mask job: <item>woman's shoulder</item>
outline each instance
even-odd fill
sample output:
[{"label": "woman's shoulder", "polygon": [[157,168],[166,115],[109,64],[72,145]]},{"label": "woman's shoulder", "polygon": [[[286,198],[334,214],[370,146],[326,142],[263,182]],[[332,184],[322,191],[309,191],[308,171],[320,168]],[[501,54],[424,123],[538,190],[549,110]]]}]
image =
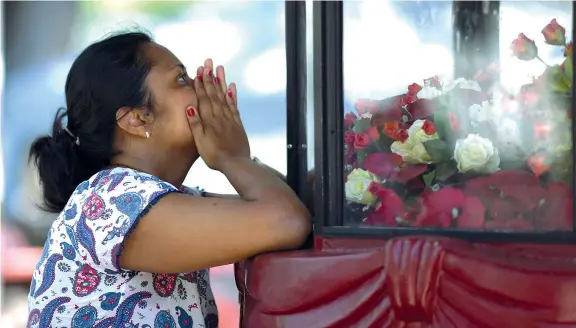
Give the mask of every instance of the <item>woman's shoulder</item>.
[{"label": "woman's shoulder", "polygon": [[124,167],[117,167],[100,171],[92,176],[91,178],[79,184],[74,193],[75,194],[83,194],[87,192],[91,193],[106,194],[104,193],[128,191],[137,188],[139,186],[154,186],[163,189],[176,191],[179,189],[167,182],[162,180],[156,176],[133,169]]},{"label": "woman's shoulder", "polygon": [[87,180],[79,184],[71,196],[67,205],[62,213],[64,220],[70,220],[75,217],[80,212],[92,216],[98,216],[101,214],[99,210],[103,208],[111,208],[107,204],[123,208],[130,204],[137,207],[143,206],[162,195],[172,192],[180,192],[175,186],[155,176],[129,168],[118,167],[100,171]]}]

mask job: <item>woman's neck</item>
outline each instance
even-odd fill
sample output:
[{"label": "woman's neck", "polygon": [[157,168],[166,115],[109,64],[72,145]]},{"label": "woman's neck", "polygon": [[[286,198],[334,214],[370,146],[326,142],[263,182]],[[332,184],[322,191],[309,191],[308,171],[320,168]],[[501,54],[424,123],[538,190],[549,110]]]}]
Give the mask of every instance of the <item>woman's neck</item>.
[{"label": "woman's neck", "polygon": [[111,161],[110,167],[125,167],[129,168],[153,175],[175,186],[175,187],[180,188],[192,165],[199,156],[191,156],[188,158],[182,158],[182,156],[138,156],[125,154],[121,154],[114,157]]}]

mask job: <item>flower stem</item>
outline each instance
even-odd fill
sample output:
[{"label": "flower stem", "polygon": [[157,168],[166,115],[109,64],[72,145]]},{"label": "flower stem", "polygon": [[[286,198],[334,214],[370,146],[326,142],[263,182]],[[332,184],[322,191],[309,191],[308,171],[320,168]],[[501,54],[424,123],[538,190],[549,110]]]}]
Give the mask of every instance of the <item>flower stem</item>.
[{"label": "flower stem", "polygon": [[543,60],[540,56],[537,55],[536,58],[537,59],[541,62],[546,66],[548,67],[549,65],[545,62]]}]

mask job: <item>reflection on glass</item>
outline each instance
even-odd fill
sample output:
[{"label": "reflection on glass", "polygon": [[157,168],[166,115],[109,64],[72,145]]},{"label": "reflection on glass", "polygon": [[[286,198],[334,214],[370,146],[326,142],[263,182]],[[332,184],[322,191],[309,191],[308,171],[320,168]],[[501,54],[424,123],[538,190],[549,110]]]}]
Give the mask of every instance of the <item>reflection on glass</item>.
[{"label": "reflection on glass", "polygon": [[[379,74],[364,95],[348,77],[353,76],[353,63],[366,62],[358,53],[355,58],[345,57],[345,80],[346,102],[354,105],[345,111],[345,224],[368,226],[398,226],[522,231],[571,230],[573,209],[572,182],[571,88],[573,80],[572,49],[564,25],[570,21],[568,15],[556,19],[550,15],[537,33],[524,34],[522,27],[515,24],[517,37],[499,41],[505,44],[506,59],[483,68],[472,78],[454,77],[444,63],[453,59],[450,54],[435,64],[436,58],[428,58],[422,49],[434,48],[438,54],[453,47],[447,40],[453,31],[440,24],[426,27],[448,35],[428,44],[424,36],[400,47],[383,41],[392,58],[398,58],[393,53],[420,53],[420,63],[415,66],[426,67],[421,74],[409,67],[410,62],[392,63],[398,67],[407,66],[406,72],[399,71],[395,74]],[[504,65],[510,61],[529,64],[538,68],[531,77],[521,70],[512,71]],[[394,34],[419,35],[421,26],[414,26],[407,17],[399,26],[407,31],[395,30]],[[388,34],[365,28],[363,38],[386,38]],[[387,11],[384,16],[402,17],[383,1],[378,9]],[[375,8],[363,9],[368,17],[376,17]],[[352,33],[345,33],[345,50]],[[556,53],[543,59],[539,54]],[[434,74],[429,73],[429,68],[439,69]],[[359,12],[362,17],[362,5],[371,6],[361,2]],[[395,93],[395,84],[402,90]]]}]

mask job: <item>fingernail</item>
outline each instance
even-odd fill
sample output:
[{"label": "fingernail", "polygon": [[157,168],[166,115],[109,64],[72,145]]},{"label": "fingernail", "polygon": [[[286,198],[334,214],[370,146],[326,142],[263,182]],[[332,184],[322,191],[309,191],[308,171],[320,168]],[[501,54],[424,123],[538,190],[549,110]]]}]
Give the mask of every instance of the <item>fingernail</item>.
[{"label": "fingernail", "polygon": [[203,67],[199,66],[201,67],[198,67],[197,72],[197,74],[198,76],[202,75],[203,71]]},{"label": "fingernail", "polygon": [[214,80],[213,80],[215,84],[219,84],[220,82],[218,77],[214,77]]},{"label": "fingernail", "polygon": [[228,90],[227,95],[229,98],[233,98],[233,95],[231,91],[229,91]]},{"label": "fingernail", "polygon": [[212,70],[209,70],[207,74],[208,76],[212,76],[213,74]]},{"label": "fingernail", "polygon": [[198,75],[197,78],[199,81],[203,81],[203,76],[202,75]]},{"label": "fingernail", "polygon": [[186,111],[187,115],[191,117],[195,116],[196,112],[194,108],[192,107],[188,108]]}]

